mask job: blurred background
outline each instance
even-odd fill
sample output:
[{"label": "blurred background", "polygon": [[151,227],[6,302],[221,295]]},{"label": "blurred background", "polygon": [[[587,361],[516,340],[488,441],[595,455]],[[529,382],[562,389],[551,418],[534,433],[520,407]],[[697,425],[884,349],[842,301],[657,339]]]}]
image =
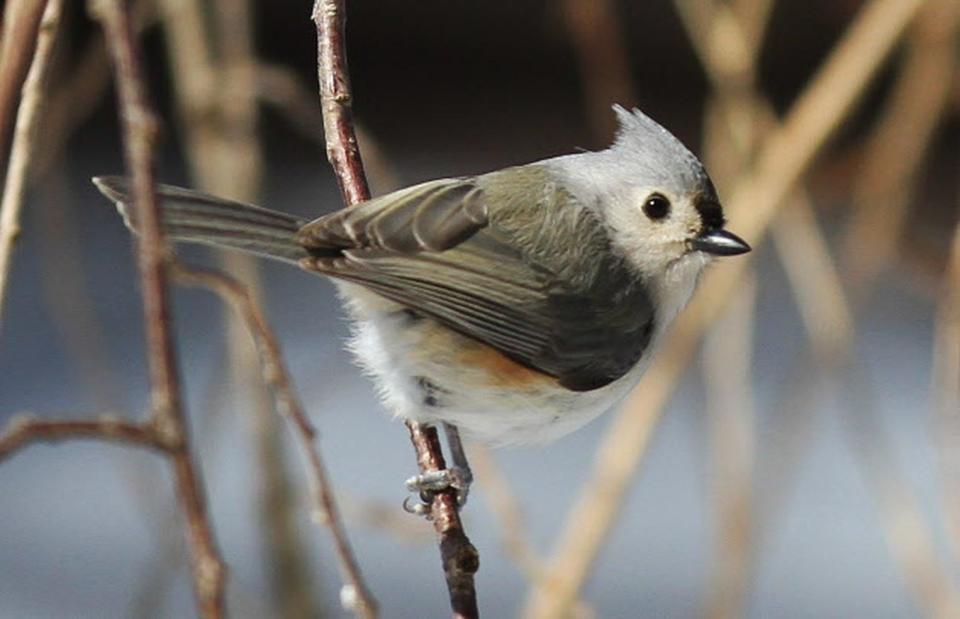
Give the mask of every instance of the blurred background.
[{"label": "blurred background", "polygon": [[[476,173],[609,143],[615,130],[610,104],[637,105],[703,156],[727,207],[730,228],[755,245],[750,257],[716,264],[656,365],[623,409],[552,445],[499,451],[470,448],[479,481],[464,514],[466,529],[482,555],[477,587],[484,615],[543,617],[960,617],[960,459],[960,236],[957,232],[960,155],[959,4],[954,0],[654,0],[643,2],[588,0],[486,2],[351,0],[348,4],[348,52],[363,154],[375,194],[435,177]],[[79,2],[65,4],[0,326],[0,427],[22,412],[44,418],[143,414],[148,397],[139,293],[129,234],[88,178],[123,171],[117,113],[103,39]],[[131,3],[143,39],[151,97],[163,121],[158,178],[312,218],[341,207],[337,184],[325,159],[316,93],[316,39],[308,1],[140,0]],[[154,454],[89,441],[30,446],[0,464],[0,617],[184,617],[195,612],[178,515],[166,464]],[[229,565],[228,604],[233,617],[339,617],[338,576],[327,533],[310,523],[302,463],[262,391],[249,339],[216,297],[200,289],[176,289],[175,323],[185,391],[219,543]],[[186,262],[224,265],[258,290],[319,437],[364,574],[388,617],[446,617],[448,605],[431,526],[402,511],[403,480],[416,468],[404,425],[390,419],[344,349],[347,327],[330,282],[292,269],[184,247],[177,254]],[[823,82],[822,66],[837,61],[835,77]]]}]

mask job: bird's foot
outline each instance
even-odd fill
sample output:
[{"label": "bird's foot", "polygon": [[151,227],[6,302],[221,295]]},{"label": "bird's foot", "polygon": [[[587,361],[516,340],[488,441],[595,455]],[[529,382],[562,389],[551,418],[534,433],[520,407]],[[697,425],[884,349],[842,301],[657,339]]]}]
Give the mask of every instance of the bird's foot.
[{"label": "bird's foot", "polygon": [[473,478],[469,469],[454,466],[441,470],[424,473],[410,477],[405,483],[408,491],[418,493],[420,502],[415,504],[408,497],[404,502],[404,510],[417,515],[425,515],[429,514],[431,504],[436,493],[452,489],[456,490],[458,507],[462,507],[466,504]]}]

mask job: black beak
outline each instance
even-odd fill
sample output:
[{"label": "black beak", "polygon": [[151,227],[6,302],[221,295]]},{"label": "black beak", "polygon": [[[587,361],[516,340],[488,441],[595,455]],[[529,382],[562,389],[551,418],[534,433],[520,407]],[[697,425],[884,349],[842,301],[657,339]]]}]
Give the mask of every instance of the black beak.
[{"label": "black beak", "polygon": [[737,236],[732,233],[722,229],[716,228],[705,230],[697,237],[690,242],[690,245],[693,250],[700,251],[710,254],[720,256],[730,256],[742,254],[751,251],[751,247],[747,243]]}]

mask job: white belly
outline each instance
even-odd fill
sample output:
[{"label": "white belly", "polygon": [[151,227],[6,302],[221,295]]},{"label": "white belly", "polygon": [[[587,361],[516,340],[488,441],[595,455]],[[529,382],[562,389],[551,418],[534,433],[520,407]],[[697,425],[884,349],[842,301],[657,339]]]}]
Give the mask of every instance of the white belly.
[{"label": "white belly", "polygon": [[574,392],[546,380],[505,385],[485,369],[463,362],[463,351],[479,344],[428,319],[411,316],[399,305],[352,285],[339,284],[354,321],[354,333],[350,346],[361,366],[373,377],[382,400],[391,413],[402,418],[427,423],[447,422],[456,425],[465,437],[494,445],[549,442],[578,429],[618,403],[639,380],[649,355],[622,378],[600,389],[587,392]]}]

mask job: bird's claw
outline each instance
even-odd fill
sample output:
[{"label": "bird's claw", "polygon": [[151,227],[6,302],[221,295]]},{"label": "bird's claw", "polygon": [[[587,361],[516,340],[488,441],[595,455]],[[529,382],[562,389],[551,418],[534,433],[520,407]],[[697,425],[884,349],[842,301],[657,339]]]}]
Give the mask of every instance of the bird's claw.
[{"label": "bird's claw", "polygon": [[458,467],[452,467],[441,470],[428,472],[413,476],[406,480],[405,484],[409,492],[419,493],[420,503],[414,505],[408,496],[403,505],[406,512],[418,515],[427,515],[434,497],[436,493],[451,489],[456,490],[458,507],[462,507],[466,504],[472,479],[472,475],[469,470]]}]

